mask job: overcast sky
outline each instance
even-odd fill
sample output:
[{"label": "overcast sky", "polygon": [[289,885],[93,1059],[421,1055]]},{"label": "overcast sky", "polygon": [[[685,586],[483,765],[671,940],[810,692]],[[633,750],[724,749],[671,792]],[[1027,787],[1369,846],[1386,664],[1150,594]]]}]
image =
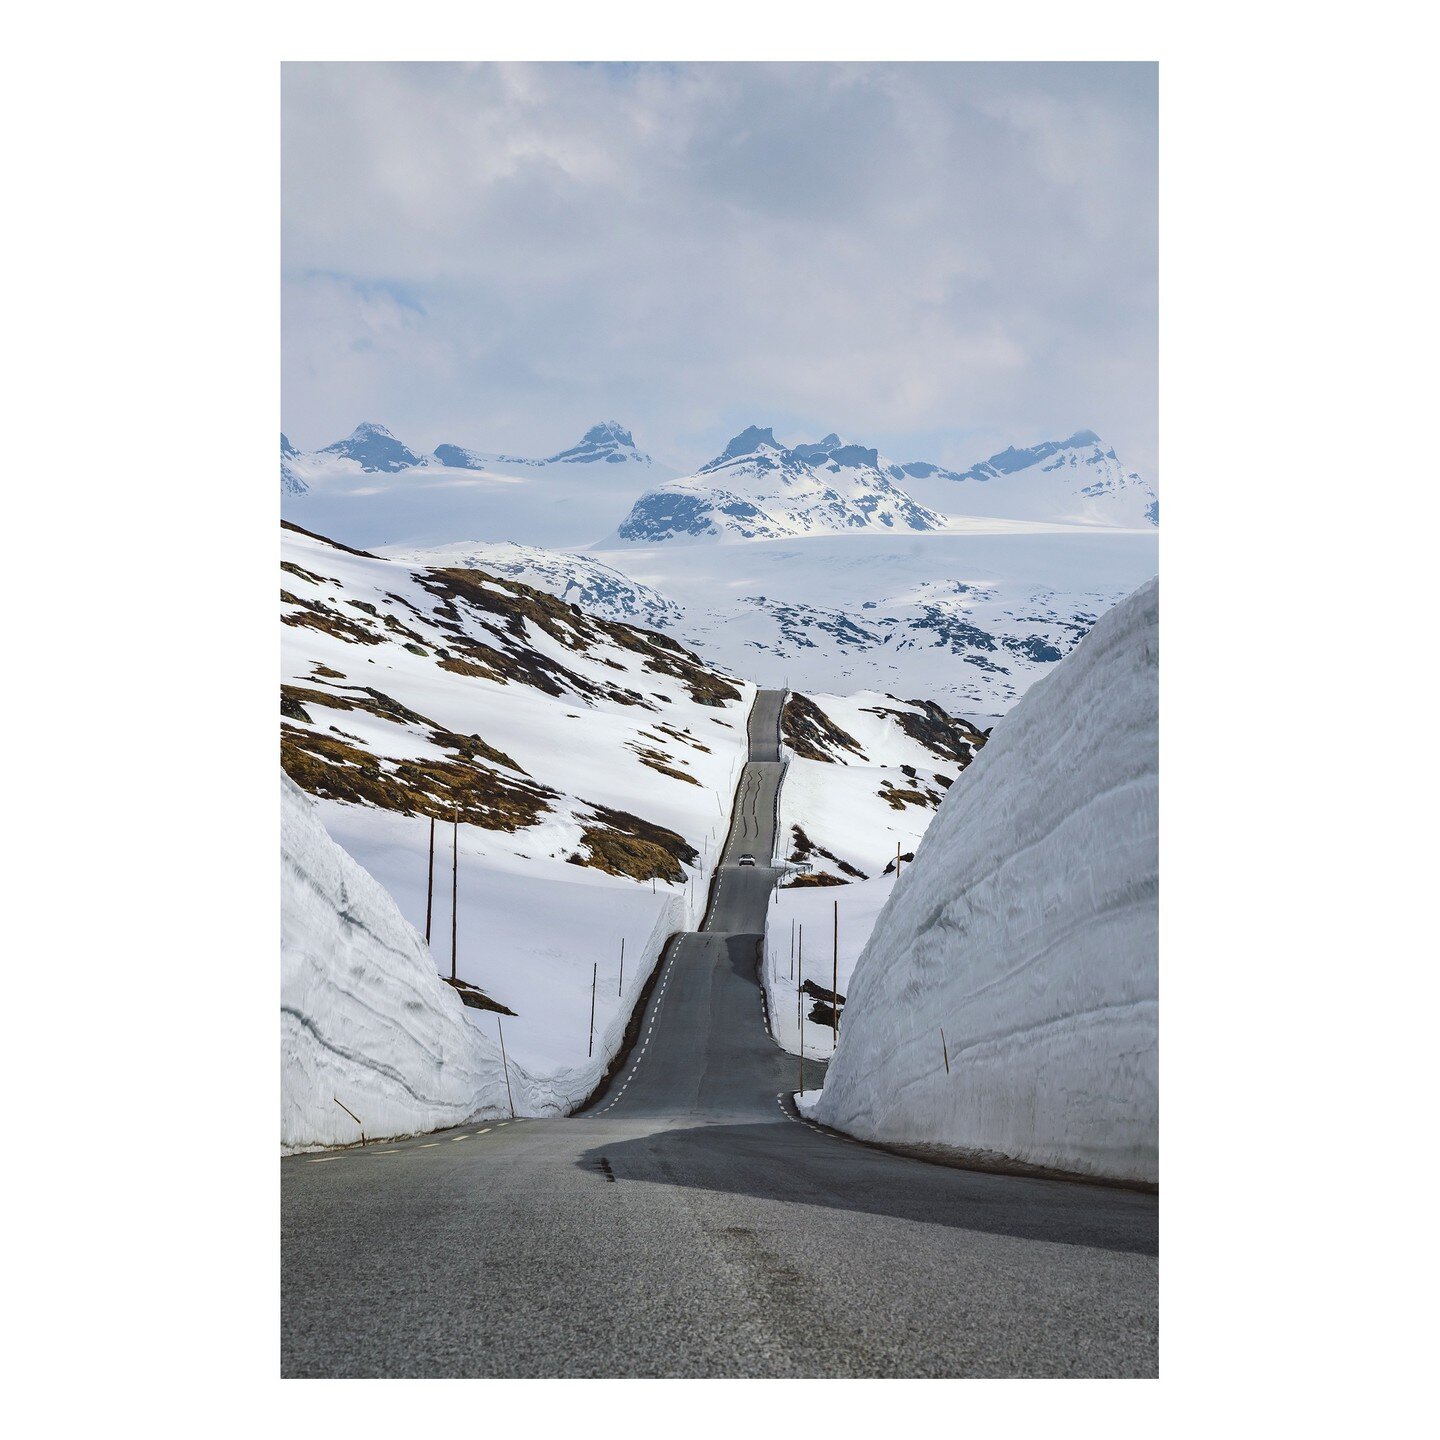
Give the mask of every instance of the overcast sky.
[{"label": "overcast sky", "polygon": [[290,65],[283,77],[283,427],[304,450],[338,439],[362,419],[379,420],[420,450],[441,442],[541,456],[568,446],[595,420],[620,420],[656,458],[690,469],[750,422],[793,442],[834,430],[896,458],[965,465],[997,449],[1093,428],[1152,479],[1156,469],[1156,68],[1150,65]]}]

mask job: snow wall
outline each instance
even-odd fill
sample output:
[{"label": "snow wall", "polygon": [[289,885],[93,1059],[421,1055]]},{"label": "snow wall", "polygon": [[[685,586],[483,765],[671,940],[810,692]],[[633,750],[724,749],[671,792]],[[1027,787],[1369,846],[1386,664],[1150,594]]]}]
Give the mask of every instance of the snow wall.
[{"label": "snow wall", "polygon": [[952,787],[879,917],[852,979],[836,1053],[817,1101],[804,1107],[820,1121],[860,1137],[972,1163],[1010,1163],[1127,1182],[1158,1183],[1157,1007],[1158,883],[1158,581],[1152,581],[1103,616],[1080,645],[1022,698]]},{"label": "snow wall", "polygon": [[[328,836],[309,797],[282,774],[281,1143],[285,1150],[358,1141],[361,1127],[335,1103],[336,1097],[360,1118],[367,1138],[405,1135],[510,1113],[493,1013],[473,1011],[471,1020],[457,994],[438,978],[428,948],[379,883]],[[532,1081],[512,1064],[509,1076],[519,1113],[530,1112]]]}]

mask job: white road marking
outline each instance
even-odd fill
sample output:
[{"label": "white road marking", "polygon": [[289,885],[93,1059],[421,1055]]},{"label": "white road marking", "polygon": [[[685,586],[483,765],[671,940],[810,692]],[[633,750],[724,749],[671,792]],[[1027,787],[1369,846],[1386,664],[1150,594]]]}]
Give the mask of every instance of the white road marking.
[{"label": "white road marking", "polygon": [[337,1155],[333,1155],[310,1160],[310,1163],[325,1163],[344,1157]]},{"label": "white road marking", "polygon": [[428,1142],[416,1148],[435,1148],[438,1146],[439,1142]]}]

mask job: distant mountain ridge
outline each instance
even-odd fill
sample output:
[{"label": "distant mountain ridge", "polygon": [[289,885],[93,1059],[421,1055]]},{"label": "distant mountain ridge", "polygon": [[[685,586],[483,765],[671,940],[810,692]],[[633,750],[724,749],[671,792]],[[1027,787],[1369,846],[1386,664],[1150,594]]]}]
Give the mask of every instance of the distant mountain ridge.
[{"label": "distant mountain ridge", "polygon": [[720,453],[689,476],[657,486],[640,497],[617,529],[615,539],[624,544],[654,544],[678,540],[767,539],[868,530],[936,531],[947,526],[944,516],[918,503],[886,473],[876,449],[845,443],[834,433],[817,442],[788,447],[776,440],[772,428],[751,425],[732,438]]},{"label": "distant mountain ridge", "polygon": [[1154,487],[1136,472],[1125,469],[1113,450],[1092,430],[1082,429],[1061,440],[1046,440],[1026,448],[1009,447],[959,472],[924,461],[889,466],[889,474],[930,504],[950,513],[1063,522],[1135,526],[1158,525],[1158,500]]}]

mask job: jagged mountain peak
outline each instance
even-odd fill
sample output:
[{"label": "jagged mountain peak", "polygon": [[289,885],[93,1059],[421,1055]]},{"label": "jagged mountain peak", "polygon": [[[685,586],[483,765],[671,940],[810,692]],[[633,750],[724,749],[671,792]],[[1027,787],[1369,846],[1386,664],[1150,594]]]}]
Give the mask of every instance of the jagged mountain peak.
[{"label": "jagged mountain peak", "polygon": [[390,473],[420,464],[422,458],[398,440],[389,429],[378,423],[365,421],[360,424],[344,439],[322,448],[321,454],[331,454],[357,462],[365,472],[380,471]]},{"label": "jagged mountain peak", "polygon": [[681,539],[768,539],[812,534],[894,530],[928,531],[944,528],[943,516],[915,502],[883,469],[876,449],[842,442],[834,432],[818,442],[788,448],[776,440],[772,428],[751,425],[734,437],[722,453],[692,476],[652,489],[638,500],[617,531],[618,540],[629,543],[653,543]]},{"label": "jagged mountain peak", "polygon": [[782,454],[785,448],[775,438],[772,427],[760,427],[751,425],[733,437],[718,456],[708,463],[702,470],[760,453],[766,448]]}]

